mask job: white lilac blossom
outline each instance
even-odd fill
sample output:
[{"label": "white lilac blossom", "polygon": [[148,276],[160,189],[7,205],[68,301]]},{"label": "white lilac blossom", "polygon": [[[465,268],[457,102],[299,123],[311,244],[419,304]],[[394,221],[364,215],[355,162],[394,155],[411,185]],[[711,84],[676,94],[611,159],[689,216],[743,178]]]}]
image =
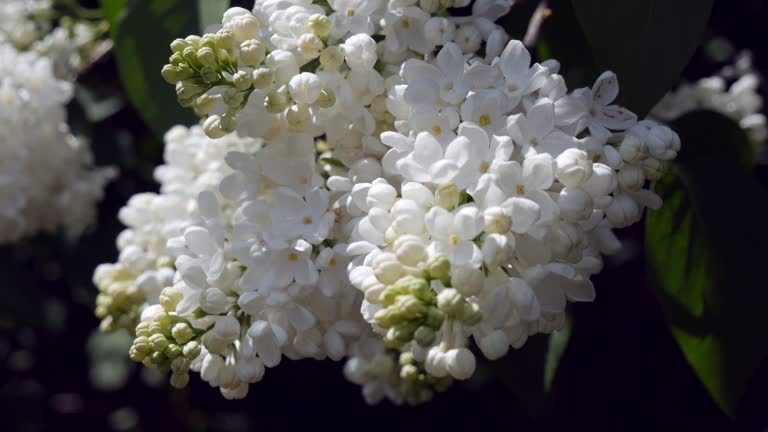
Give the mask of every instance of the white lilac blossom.
[{"label": "white lilac blossom", "polygon": [[73,135],[67,126],[65,105],[72,97],[73,83],[55,78],[50,60],[33,52],[21,52],[4,42],[0,42],[0,129],[4,132],[0,138],[0,244],[13,242],[40,232],[63,232],[70,237],[76,237],[95,220],[95,205],[102,197],[104,185],[115,175],[113,168],[94,168],[89,143]]},{"label": "white lilac blossom", "polygon": [[763,99],[759,92],[759,88],[762,78],[752,65],[752,53],[743,51],[735,57],[732,64],[725,67],[712,76],[704,78],[692,83],[685,83],[666,95],[654,108],[651,114],[654,118],[668,122],[673,121],[694,110],[704,109],[719,112],[736,121],[747,134],[759,159],[764,151],[768,132],[765,115],[762,111]]},{"label": "white lilac blossom", "polygon": [[173,282],[175,257],[166,249],[167,240],[178,235],[200,218],[197,209],[197,195],[202,191],[216,186],[231,170],[223,160],[229,151],[253,152],[260,147],[260,140],[240,138],[233,134],[216,141],[207,138],[199,125],[194,127],[174,126],[165,135],[164,165],[157,166],[153,175],[160,185],[160,193],[145,192],[134,195],[120,211],[118,217],[126,227],[117,237],[118,262],[101,264],[95,270],[93,280],[99,291],[96,301],[96,316],[102,320],[101,328],[106,331],[124,328],[133,331],[138,323],[139,315],[145,306],[158,303],[160,291]]},{"label": "white lilac blossom", "polygon": [[[224,14],[222,31],[173,41],[170,61],[162,75],[175,86],[181,104],[196,109],[212,146],[237,134],[260,139],[264,146],[210,157],[229,166],[232,172],[196,195],[196,220],[176,225],[162,252],[175,259],[157,299],[146,300],[130,356],[150,367],[170,368],[172,386],[185,387],[193,370],[228,398],[240,398],[283,358],[347,359],[344,376],[361,386],[366,402],[423,403],[455,381],[473,376],[478,354],[496,360],[537,333],[552,333],[563,326],[567,301],[592,301],[596,294],[590,278],[602,269],[602,255],[615,253],[621,246],[613,231],[639,221],[645,208],[658,208],[662,201],[649,188],[680,149],[679,137],[666,126],[651,120],[638,121],[633,113],[613,103],[619,91],[618,76],[608,71],[599,76],[593,86],[569,92],[555,59],[536,64],[521,42],[510,39],[493,21],[510,10],[507,1],[475,1],[469,17],[451,17],[451,7],[468,7],[469,1],[415,1],[341,0],[326,2],[259,0],[251,11],[233,7]],[[174,175],[184,179],[183,166]]]}]

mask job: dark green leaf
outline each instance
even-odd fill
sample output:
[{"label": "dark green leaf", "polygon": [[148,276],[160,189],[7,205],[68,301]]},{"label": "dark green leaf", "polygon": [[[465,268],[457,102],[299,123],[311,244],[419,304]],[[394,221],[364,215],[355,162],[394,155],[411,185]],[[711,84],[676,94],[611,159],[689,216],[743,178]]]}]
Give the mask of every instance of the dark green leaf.
[{"label": "dark green leaf", "polygon": [[709,112],[694,112],[680,119],[674,125],[681,137],[683,148],[673,171],[656,184],[656,192],[665,200],[662,210],[649,213],[647,220],[646,253],[656,289],[673,334],[692,367],[714,399],[727,414],[734,415],[741,397],[755,372],[765,359],[768,352],[765,336],[768,331],[768,294],[760,271],[768,262],[768,193],[757,181],[744,155],[749,153],[749,144],[744,132],[732,121],[718,114]]},{"label": "dark green leaf", "polygon": [[161,67],[167,63],[171,52],[168,45],[176,38],[182,38],[192,34],[199,34],[202,27],[221,18],[214,19],[213,15],[221,12],[228,2],[217,0],[159,0],[155,1],[135,0],[101,0],[105,15],[110,21],[115,53],[122,83],[132,104],[157,136],[162,136],[169,127],[178,124],[192,124],[197,120],[192,111],[181,107],[177,102],[174,87],[164,81],[160,75]]},{"label": "dark green leaf", "polygon": [[601,68],[614,71],[618,75],[621,88],[619,103],[633,110],[641,118],[678,82],[684,68],[690,60],[702,39],[714,0],[641,0],[625,1],[603,0],[572,0],[583,31],[592,48],[597,65]]}]

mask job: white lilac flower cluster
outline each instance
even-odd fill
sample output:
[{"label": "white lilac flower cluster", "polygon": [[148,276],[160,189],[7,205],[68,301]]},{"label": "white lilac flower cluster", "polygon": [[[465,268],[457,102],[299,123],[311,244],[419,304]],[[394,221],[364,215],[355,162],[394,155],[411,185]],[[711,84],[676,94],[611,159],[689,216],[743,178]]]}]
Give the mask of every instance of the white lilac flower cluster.
[{"label": "white lilac flower cluster", "polygon": [[180,103],[204,117],[203,131],[217,143],[237,136],[261,139],[261,148],[233,150],[221,158],[233,172],[197,196],[196,221],[175,225],[176,236],[147,234],[166,244],[163,254],[176,260],[156,301],[145,301],[130,356],[146,365],[172,371],[171,384],[183,388],[193,370],[228,398],[238,398],[283,358],[347,359],[344,376],[361,386],[367,402],[419,403],[474,373],[477,352],[492,360],[522,346],[530,335],[555,331],[563,325],[566,301],[591,301],[595,294],[590,278],[602,268],[602,255],[616,252],[621,245],[611,231],[639,221],[646,207],[657,208],[662,202],[649,188],[681,147],[676,133],[655,121],[643,120],[613,103],[618,93],[617,76],[607,71],[590,87],[569,92],[555,60],[532,64],[529,52],[492,22],[510,9],[507,1],[475,1],[470,16],[451,17],[452,7],[468,6],[468,1],[258,0],[252,12],[236,7],[226,12],[219,32],[173,41],[171,61],[161,72],[175,86]]},{"label": "white lilac flower cluster", "polygon": [[725,115],[736,121],[747,134],[757,155],[762,156],[768,136],[768,128],[765,115],[762,111],[763,99],[758,90],[762,80],[758,72],[753,69],[752,54],[746,51],[735,56],[732,64],[725,67],[712,76],[701,79],[693,83],[685,83],[666,95],[652,111],[652,116],[666,122],[673,121],[692,111],[703,109],[715,111]]},{"label": "white lilac flower cluster", "polygon": [[50,0],[3,0],[0,4],[0,42],[8,43],[21,51],[33,51],[51,60],[56,78],[74,79],[78,71],[85,67],[92,58],[107,49],[112,44],[103,38],[107,29],[104,24],[96,21],[66,15],[60,16],[61,11],[54,11],[54,3]]},{"label": "white lilac flower cluster", "polygon": [[202,191],[216,186],[231,170],[223,160],[229,151],[256,152],[260,147],[260,140],[243,139],[230,135],[219,140],[210,140],[203,132],[200,126],[189,128],[177,126],[168,131],[165,136],[164,164],[155,169],[155,178],[160,185],[160,193],[145,192],[134,195],[117,216],[126,227],[117,238],[118,262],[101,264],[95,270],[93,280],[99,291],[96,301],[96,316],[101,320],[101,329],[106,332],[123,328],[132,332],[138,323],[140,313],[145,306],[158,303],[160,293],[163,288],[172,284],[174,271],[174,256],[165,248],[168,239],[178,236],[198,219],[196,196]]},{"label": "white lilac flower cluster", "polygon": [[32,52],[20,52],[6,43],[0,41],[0,130],[4,131],[0,139],[0,244],[14,242],[42,231],[52,232],[63,231],[71,237],[78,236],[95,218],[95,203],[102,198],[104,185],[116,174],[112,168],[94,168],[88,143],[70,133],[67,124],[65,105],[72,98],[73,84],[54,77],[51,60]]}]

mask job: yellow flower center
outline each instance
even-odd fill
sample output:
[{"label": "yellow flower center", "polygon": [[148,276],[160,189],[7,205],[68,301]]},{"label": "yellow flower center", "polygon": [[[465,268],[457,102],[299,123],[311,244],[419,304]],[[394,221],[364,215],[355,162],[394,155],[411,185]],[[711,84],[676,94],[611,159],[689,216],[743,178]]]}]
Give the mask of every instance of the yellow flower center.
[{"label": "yellow flower center", "polygon": [[458,245],[460,240],[458,236],[454,234],[453,234],[449,236],[449,240],[452,246],[456,246]]},{"label": "yellow flower center", "polygon": [[329,262],[329,265],[333,267],[337,265],[337,261],[335,257],[332,257]]},{"label": "yellow flower center", "polygon": [[523,185],[517,185],[516,189],[516,193],[519,195],[524,195],[525,193],[525,189]]},{"label": "yellow flower center", "polygon": [[507,90],[510,92],[514,92],[518,90],[519,89],[516,85],[512,84],[511,84],[507,86]]},{"label": "yellow flower center", "polygon": [[539,144],[539,143],[538,139],[534,137],[530,139],[530,142],[533,147],[537,147]]},{"label": "yellow flower center", "polygon": [[313,222],[313,221],[312,217],[308,216],[305,216],[303,219],[303,224],[307,225],[311,225]]},{"label": "yellow flower center", "polygon": [[432,128],[432,132],[436,135],[440,135],[442,132],[442,130],[440,126],[438,125],[434,125]]},{"label": "yellow flower center", "polygon": [[299,257],[297,253],[293,252],[290,252],[288,256],[289,260],[294,262],[298,260]]},{"label": "yellow flower center", "polygon": [[346,12],[348,17],[353,17],[355,14],[355,10],[352,8],[348,8]]},{"label": "yellow flower center", "polygon": [[410,27],[410,23],[409,20],[405,19],[404,18],[401,22],[401,26],[406,29]]},{"label": "yellow flower center", "polygon": [[491,117],[487,114],[482,114],[479,118],[479,125],[482,127],[484,127],[490,124],[491,122]]},{"label": "yellow flower center", "polygon": [[487,173],[489,169],[490,164],[489,163],[484,161],[484,162],[481,163],[480,170],[481,173]]}]

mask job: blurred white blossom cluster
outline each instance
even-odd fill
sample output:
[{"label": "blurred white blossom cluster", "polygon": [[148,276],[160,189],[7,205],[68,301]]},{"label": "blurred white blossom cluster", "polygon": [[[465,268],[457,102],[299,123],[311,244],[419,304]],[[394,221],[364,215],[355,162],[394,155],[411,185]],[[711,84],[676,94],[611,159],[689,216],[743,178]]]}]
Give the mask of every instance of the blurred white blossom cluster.
[{"label": "blurred white blossom cluster", "polygon": [[[681,147],[678,136],[665,125],[643,119],[613,103],[620,89],[615,74],[604,72],[591,87],[569,91],[554,59],[535,64],[522,42],[511,40],[493,21],[510,11],[507,0],[475,0],[469,16],[451,17],[452,8],[468,6],[469,1],[257,0],[252,11],[233,7],[224,14],[223,28],[215,33],[174,40],[170,62],[161,73],[175,87],[180,102],[204,117],[202,129],[212,140],[198,140],[187,149],[211,165],[210,184],[191,187],[197,165],[175,164],[160,170],[185,179],[177,195],[164,184],[162,195],[139,195],[120,216],[130,227],[120,239],[121,262],[101,267],[94,278],[100,287],[122,283],[117,271],[126,268],[128,284],[143,292],[131,358],[171,372],[171,385],[185,387],[193,370],[228,398],[240,398],[283,358],[346,359],[345,376],[362,387],[365,400],[417,404],[474,373],[477,354],[494,360],[523,345],[529,336],[562,328],[567,301],[592,301],[596,293],[589,278],[601,270],[603,254],[615,253],[621,246],[611,230],[638,222],[646,207],[659,208],[662,200],[649,189]],[[258,148],[233,143],[258,139]],[[183,196],[184,206],[162,203]]]},{"label": "blurred white blossom cluster", "polygon": [[107,29],[105,23],[66,15],[60,16],[54,8],[54,3],[50,0],[2,0],[0,4],[0,42],[9,44],[21,51],[33,51],[51,60],[55,77],[73,80],[78,71],[87,66],[90,61],[111,46],[111,42],[103,37]]},{"label": "blurred white blossom cluster", "polygon": [[704,78],[692,83],[685,83],[666,95],[652,111],[652,116],[663,121],[670,122],[692,111],[702,109],[716,111],[729,117],[738,123],[748,136],[756,155],[764,157],[765,145],[768,138],[768,126],[763,110],[763,100],[759,88],[763,79],[753,66],[751,52],[745,51],[737,54],[730,65],[725,66],[713,76]]},{"label": "blurred white blossom cluster", "polygon": [[104,185],[116,174],[112,168],[94,168],[91,151],[87,142],[70,133],[67,122],[65,106],[72,97],[73,83],[55,77],[51,60],[32,51],[20,52],[7,43],[0,42],[0,129],[3,133],[0,137],[0,244],[14,242],[42,231],[52,232],[63,231],[71,237],[79,235],[95,219],[95,204],[102,198]]}]

